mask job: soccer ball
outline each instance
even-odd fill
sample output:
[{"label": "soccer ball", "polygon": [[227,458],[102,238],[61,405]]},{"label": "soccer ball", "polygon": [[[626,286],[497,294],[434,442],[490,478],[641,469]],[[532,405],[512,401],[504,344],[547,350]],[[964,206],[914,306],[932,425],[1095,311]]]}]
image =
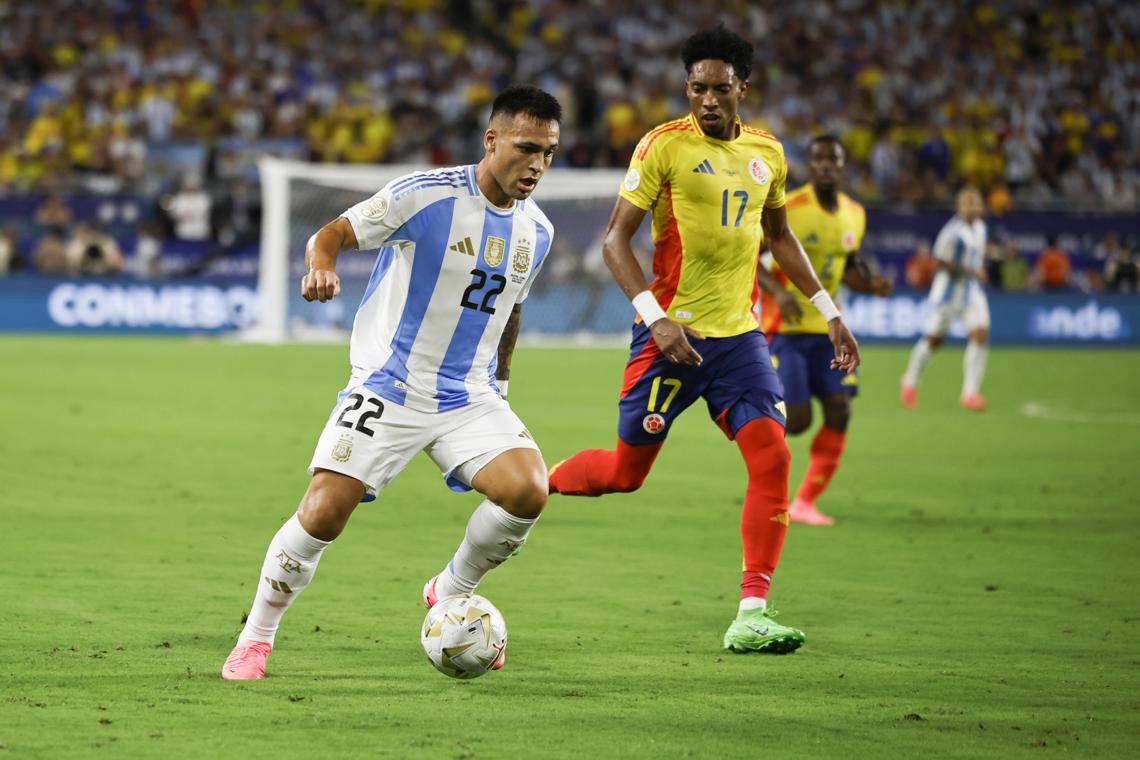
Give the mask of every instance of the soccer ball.
[{"label": "soccer ball", "polygon": [[453,678],[470,679],[484,675],[500,655],[507,644],[507,628],[503,616],[490,601],[480,595],[460,595],[443,598],[428,611],[422,626],[421,643],[430,662],[437,670]]}]

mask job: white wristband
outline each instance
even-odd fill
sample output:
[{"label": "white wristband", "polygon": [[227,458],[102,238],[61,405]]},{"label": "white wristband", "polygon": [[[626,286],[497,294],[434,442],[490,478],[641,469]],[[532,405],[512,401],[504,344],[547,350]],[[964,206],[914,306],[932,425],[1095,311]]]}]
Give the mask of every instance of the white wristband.
[{"label": "white wristband", "polygon": [[841,318],[841,315],[833,300],[826,290],[821,289],[809,299],[811,302],[823,316],[825,321],[829,322],[834,319]]},{"label": "white wristband", "polygon": [[637,294],[632,300],[632,304],[640,316],[647,327],[667,316],[650,290],[646,290]]},{"label": "white wristband", "polygon": [[495,380],[496,384],[500,390],[502,398],[506,399],[508,392],[508,380]]}]

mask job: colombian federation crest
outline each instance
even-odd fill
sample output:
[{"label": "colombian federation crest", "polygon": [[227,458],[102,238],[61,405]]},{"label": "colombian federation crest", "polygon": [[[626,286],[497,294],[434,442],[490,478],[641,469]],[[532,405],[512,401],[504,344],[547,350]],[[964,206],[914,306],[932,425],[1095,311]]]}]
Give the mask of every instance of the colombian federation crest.
[{"label": "colombian federation crest", "polygon": [[623,181],[623,186],[626,191],[631,192],[635,191],[640,186],[641,177],[640,172],[635,168],[630,167]]},{"label": "colombian federation crest", "polygon": [[532,249],[530,240],[519,240],[513,256],[512,265],[515,272],[522,273],[527,272],[530,266]]},{"label": "colombian federation crest", "polygon": [[854,232],[850,230],[846,230],[843,234],[841,241],[844,250],[849,252],[855,250],[857,245],[856,242],[856,236]]},{"label": "colombian federation crest", "polygon": [[506,241],[502,238],[495,236],[488,236],[486,240],[484,251],[484,260],[488,267],[498,267],[502,262],[504,257],[506,245]]},{"label": "colombian federation crest", "polygon": [[772,172],[768,172],[768,165],[764,162],[763,158],[753,158],[748,163],[748,173],[752,175],[752,179],[755,179],[758,185],[767,185],[768,180],[772,178]]},{"label": "colombian federation crest", "polygon": [[647,433],[656,434],[663,432],[666,425],[665,420],[662,415],[655,413],[650,413],[643,418],[643,428]]},{"label": "colombian federation crest", "polygon": [[331,454],[332,458],[339,462],[347,462],[352,455],[353,443],[351,436],[347,435],[342,435],[333,448]]},{"label": "colombian federation crest", "polygon": [[749,172],[751,176],[757,183],[762,185],[767,183],[770,178],[770,171],[768,165],[760,158],[754,156],[749,163]]}]

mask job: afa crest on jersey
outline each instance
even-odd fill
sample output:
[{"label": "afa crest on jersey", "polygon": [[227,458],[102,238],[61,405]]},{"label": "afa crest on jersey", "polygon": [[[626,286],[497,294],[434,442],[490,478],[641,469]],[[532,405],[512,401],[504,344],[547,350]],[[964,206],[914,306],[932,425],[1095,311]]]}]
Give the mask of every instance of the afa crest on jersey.
[{"label": "afa crest on jersey", "polygon": [[502,262],[504,257],[506,246],[506,242],[503,238],[495,236],[487,236],[484,252],[484,260],[488,267],[498,267]]},{"label": "afa crest on jersey", "polygon": [[521,273],[527,272],[530,266],[532,251],[531,242],[525,239],[519,241],[514,252],[512,264],[514,271]]}]

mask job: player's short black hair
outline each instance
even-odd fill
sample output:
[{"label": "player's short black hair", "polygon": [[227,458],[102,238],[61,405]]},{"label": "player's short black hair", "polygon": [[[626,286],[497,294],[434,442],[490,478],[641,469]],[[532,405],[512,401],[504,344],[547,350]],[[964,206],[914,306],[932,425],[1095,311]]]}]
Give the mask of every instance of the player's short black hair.
[{"label": "player's short black hair", "polygon": [[690,72],[693,65],[698,61],[710,59],[723,61],[732,65],[736,76],[744,82],[750,77],[754,52],[753,45],[739,35],[727,29],[721,24],[715,28],[702,31],[690,36],[684,43],[681,53],[686,72]]},{"label": "player's short black hair", "polygon": [[842,151],[846,152],[845,147],[841,141],[835,134],[825,133],[812,137],[808,144],[808,150],[818,144],[834,144],[840,147]]},{"label": "player's short black hair", "polygon": [[523,113],[539,121],[562,121],[562,108],[557,99],[543,90],[532,85],[513,85],[502,91],[493,101],[491,113],[492,120],[500,114],[511,117]]}]

